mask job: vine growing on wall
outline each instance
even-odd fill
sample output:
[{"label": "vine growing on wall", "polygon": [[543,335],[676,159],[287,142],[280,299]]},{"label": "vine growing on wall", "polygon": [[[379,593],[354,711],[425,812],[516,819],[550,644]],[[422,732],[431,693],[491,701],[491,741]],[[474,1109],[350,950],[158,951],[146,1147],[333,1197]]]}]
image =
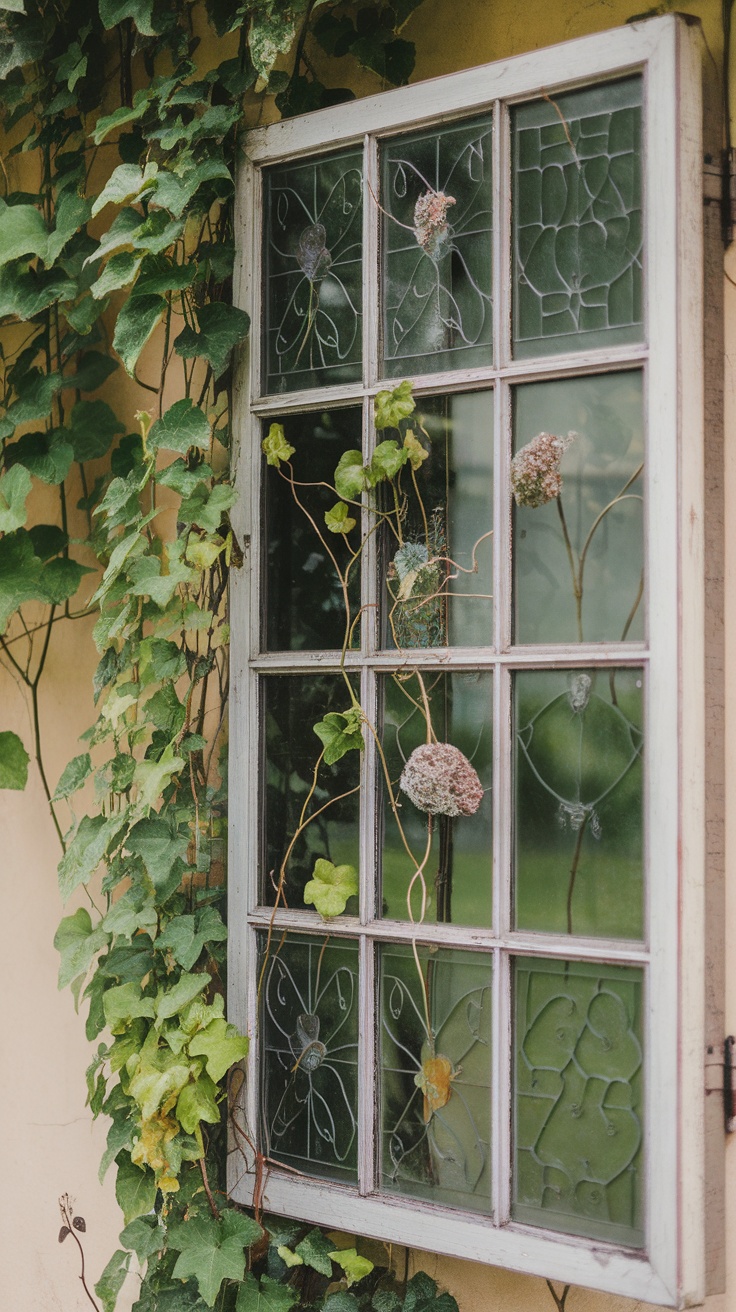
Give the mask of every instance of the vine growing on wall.
[{"label": "vine growing on wall", "polygon": [[[351,1247],[338,1248],[317,1229],[263,1217],[258,1198],[252,1215],[231,1203],[223,1183],[229,1078],[247,1053],[247,1040],[224,1017],[224,848],[228,666],[227,579],[244,558],[228,519],[235,495],[228,479],[230,377],[234,353],[248,333],[247,315],[232,306],[233,237],[231,204],[239,128],[259,115],[264,94],[286,115],[351,97],[322,83],[319,69],[347,56],[391,84],[408,80],[415,52],[400,30],[419,0],[350,5],[321,0],[172,3],[166,0],[4,0],[0,4],[0,101],[4,138],[0,208],[0,443],[0,660],[27,695],[33,731],[27,741],[0,724],[0,787],[23,789],[34,757],[62,849],[58,875],[62,897],[76,906],[59,925],[60,987],[71,987],[95,1052],[86,1075],[91,1112],[110,1118],[100,1177],[113,1168],[124,1224],[120,1244],[92,1291],[81,1267],[88,1301],[111,1312],[129,1269],[142,1276],[136,1310],[322,1308],[330,1312],[372,1307],[377,1312],[450,1312],[455,1303],[421,1272],[402,1286]],[[50,780],[43,756],[42,681],[59,628],[93,621],[95,718],[58,782]],[[85,1225],[65,1196],[60,1241],[72,1234],[82,1256]]]}]

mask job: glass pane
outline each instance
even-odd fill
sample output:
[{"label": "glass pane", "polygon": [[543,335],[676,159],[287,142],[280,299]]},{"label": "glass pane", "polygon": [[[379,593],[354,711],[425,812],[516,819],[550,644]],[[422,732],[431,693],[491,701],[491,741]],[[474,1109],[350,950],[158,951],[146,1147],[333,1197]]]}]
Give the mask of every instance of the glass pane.
[{"label": "glass pane", "polygon": [[518,959],[515,974],[515,1154],[512,1215],[517,1221],[634,1247],[643,1246],[642,972],[638,969],[583,963],[564,963],[533,959]]},{"label": "glass pane", "polygon": [[515,389],[512,485],[516,502],[514,520],[515,583],[515,639],[516,643],[610,642],[642,640],[644,634],[643,577],[643,468],[644,448],[641,374],[630,372],[523,385]]},{"label": "glass pane", "polygon": [[382,151],[382,203],[384,207],[384,346],[386,375],[391,377],[491,364],[492,355],[491,277],[492,261],[491,222],[492,201],[491,180],[492,124],[490,115],[460,124],[449,125],[386,143]]},{"label": "glass pane", "polygon": [[587,936],[642,938],[643,930],[643,673],[641,669],[527,671],[515,675],[515,891],[517,928]]},{"label": "glass pane", "polygon": [[490,1150],[491,1072],[491,957],[459,950],[418,948],[416,960],[410,946],[399,945],[381,948],[381,1184],[384,1190],[481,1213],[491,1212]]},{"label": "glass pane", "polygon": [[[290,935],[273,935],[263,978],[262,1030],[263,1038],[263,1122],[266,1154],[305,1173],[353,1184],[357,1177],[357,1049],[359,1008],[358,985],[358,952],[357,943]],[[266,935],[261,936],[261,950],[266,950]]]},{"label": "glass pane", "polygon": [[379,568],[382,580],[382,645],[391,648],[442,647],[450,645],[489,646],[493,644],[492,565],[493,449],[493,392],[489,391],[420,399],[409,423],[429,455],[415,472],[407,465],[395,479],[401,503],[400,544],[393,528],[383,527],[379,539]]},{"label": "glass pane", "polygon": [[[264,562],[266,604],[263,610],[267,650],[341,649],[360,605],[360,568],[353,564],[348,573],[350,616],[346,616],[343,592],[335,565],[328,555],[328,548],[344,575],[348,569],[353,551],[359,546],[359,524],[347,535],[328,532],[323,516],[335,505],[336,493],[316,484],[333,483],[335,469],[342,454],[349,449],[361,449],[361,409],[353,408],[283,418],[284,437],[295,450],[292,460],[295,487],[288,482],[288,465],[265,467],[265,539]],[[352,634],[352,645],[359,645],[360,633],[358,624]],[[325,540],[321,543],[309,516],[317,525]]]},{"label": "glass pane", "polygon": [[[383,751],[398,811],[393,813],[384,780],[382,784],[383,808],[383,915],[400,920],[415,919],[487,927],[492,923],[492,673],[458,672],[452,674],[425,671],[382,678],[378,694],[383,696]],[[428,749],[425,697],[430,710],[433,744]],[[410,860],[399,830],[399,823],[414,859]],[[429,845],[429,854],[422,873],[417,874]]]},{"label": "glass pane", "polygon": [[361,313],[362,309],[362,152],[355,150],[310,161],[286,164],[264,171],[265,380],[266,391],[279,392],[356,380],[361,377],[362,357]]},{"label": "glass pane", "polygon": [[[332,766],[321,762],[315,778],[315,770],[323,745],[312,727],[330,712],[344,713],[351,705],[343,677],[332,674],[318,675],[274,675],[262,680],[265,748],[264,866],[262,876],[262,896],[267,904],[274,902],[276,887],[281,883],[284,891],[279,903],[295,909],[304,908],[304,887],[312,879],[317,859],[358,868],[359,839],[358,832],[359,808],[360,751],[350,750]],[[349,914],[357,914],[357,897],[351,897],[346,909]]]},{"label": "glass pane", "polygon": [[634,341],[642,338],[642,278],[641,77],[632,78],[529,103],[513,110],[514,242],[515,264],[514,309],[514,344],[516,356],[526,357]]}]

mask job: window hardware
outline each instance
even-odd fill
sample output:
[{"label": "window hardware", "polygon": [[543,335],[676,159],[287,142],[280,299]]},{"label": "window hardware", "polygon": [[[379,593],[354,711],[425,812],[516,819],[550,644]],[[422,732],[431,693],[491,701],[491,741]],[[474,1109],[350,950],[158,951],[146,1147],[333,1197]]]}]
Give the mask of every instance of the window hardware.
[{"label": "window hardware", "polygon": [[727,1134],[736,1132],[736,1036],[730,1035],[725,1038],[723,1045],[723,1061],[713,1060],[716,1050],[713,1045],[708,1045],[706,1065],[706,1094],[720,1093],[723,1099],[724,1129]]}]

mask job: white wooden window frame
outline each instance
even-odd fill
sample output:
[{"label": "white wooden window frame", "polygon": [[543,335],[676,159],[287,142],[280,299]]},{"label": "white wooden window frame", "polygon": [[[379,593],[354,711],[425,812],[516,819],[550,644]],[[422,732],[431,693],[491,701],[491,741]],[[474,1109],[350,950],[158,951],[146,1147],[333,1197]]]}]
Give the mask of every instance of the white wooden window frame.
[{"label": "white wooden window frame", "polygon": [[[396,384],[379,376],[378,278],[364,277],[363,382],[271,396],[261,394],[261,171],[263,166],[363,143],[370,184],[378,192],[378,138],[488,109],[494,112],[494,312],[494,366],[414,378],[417,395],[486,385],[495,387],[494,604],[498,647],[446,652],[441,665],[494,670],[494,928],[423,925],[416,939],[491,950],[494,971],[493,1218],[482,1218],[375,1191],[372,1117],[377,1098],[373,1035],[377,1010],[371,958],[375,941],[408,941],[408,924],[373,919],[367,879],[362,880],[360,916],[332,921],[329,933],[359,940],[362,973],[358,1190],[270,1169],[265,1188],[266,1209],[322,1224],[670,1306],[696,1305],[704,1298],[703,1169],[703,909],[704,843],[702,242],[700,44],[698,32],[676,16],[665,16],[282,122],[247,134],[238,178],[236,304],[250,312],[254,327],[236,386],[237,535],[246,546],[245,567],[234,572],[231,595],[232,642],[229,1015],[236,1025],[256,1037],[255,936],[274,919],[278,929],[324,930],[317,913],[258,905],[258,674],[336,668],[337,653],[265,653],[260,649],[259,530],[262,467],[261,420],[339,404],[363,405],[365,454],[374,440],[370,420],[375,391]],[[645,979],[645,1248],[642,1252],[515,1223],[511,1215],[511,994],[509,961],[516,954],[642,966]],[[561,667],[642,665],[645,671],[646,930],[644,943],[575,939],[515,931],[510,921],[508,826],[510,779],[509,681],[511,668]],[[647,638],[642,644],[512,647],[508,465],[511,447],[510,384],[632,368],[642,368],[645,378]],[[642,72],[644,87],[645,330],[641,343],[514,361],[511,352],[510,106],[544,92],[550,95],[632,72]],[[365,710],[371,715],[373,673],[396,663],[391,654],[377,652],[375,630],[365,622],[362,651],[346,658],[362,675]],[[363,234],[364,268],[378,270],[379,213],[366,192]],[[373,831],[366,809],[374,789],[369,757],[362,795],[361,868],[373,869]],[[241,1107],[250,1127],[258,1125],[257,1042],[253,1042]],[[255,1181],[235,1151],[230,1156],[230,1186],[237,1201],[251,1202]],[[412,664],[438,665],[438,652],[412,650]]]}]

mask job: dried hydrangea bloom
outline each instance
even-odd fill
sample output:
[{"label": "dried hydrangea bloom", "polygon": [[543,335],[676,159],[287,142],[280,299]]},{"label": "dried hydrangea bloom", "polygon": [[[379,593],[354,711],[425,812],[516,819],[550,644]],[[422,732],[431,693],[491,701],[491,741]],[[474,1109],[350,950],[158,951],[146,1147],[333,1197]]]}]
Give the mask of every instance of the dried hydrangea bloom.
[{"label": "dried hydrangea bloom", "polygon": [[520,450],[511,461],[511,480],[513,494],[517,505],[537,508],[559,496],[563,483],[559,466],[562,456],[578,435],[572,431],[566,437],[557,436],[542,431]]},{"label": "dried hydrangea bloom", "polygon": [[400,780],[400,787],[418,809],[432,815],[439,814],[451,817],[475,814],[483,798],[483,789],[476,771],[464,754],[451,744],[443,743],[423,744],[413,751],[405,764]]},{"label": "dried hydrangea bloom", "polygon": [[432,258],[437,258],[450,235],[450,229],[447,218],[448,207],[456,203],[456,199],[443,193],[430,190],[421,195],[416,202],[414,213],[414,234],[421,249]]}]

